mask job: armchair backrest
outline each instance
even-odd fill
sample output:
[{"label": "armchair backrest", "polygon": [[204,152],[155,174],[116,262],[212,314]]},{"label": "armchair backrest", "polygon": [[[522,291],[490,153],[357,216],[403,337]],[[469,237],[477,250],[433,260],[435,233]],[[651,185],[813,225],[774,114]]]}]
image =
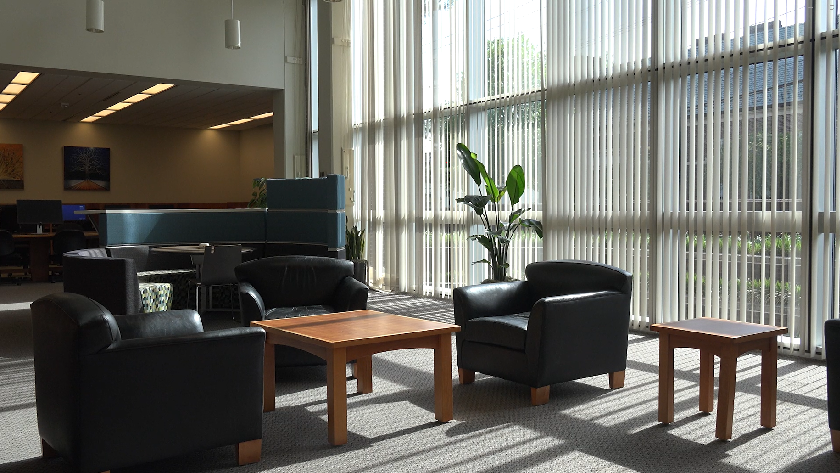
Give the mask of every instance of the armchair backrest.
[{"label": "armchair backrest", "polygon": [[241,245],[213,245],[205,248],[203,261],[200,274],[200,282],[205,285],[214,285],[235,284],[237,280],[233,269],[242,262],[242,249]]},{"label": "armchair backrest", "polygon": [[149,258],[150,248],[148,245],[126,245],[122,246],[107,247],[108,256],[115,258],[125,258],[134,260],[135,264],[135,268],[138,272],[147,271],[147,262]]},{"label": "armchair backrest", "polygon": [[554,260],[528,264],[525,271],[531,296],[534,303],[540,299],[545,297],[610,290],[630,295],[632,288],[632,274],[619,268],[604,264],[590,261],[568,260]]},{"label": "armchair backrest", "polygon": [[107,348],[121,339],[119,330],[113,316],[102,305],[76,294],[56,293],[38,299],[31,304],[36,398],[40,437],[50,439],[51,446],[62,451],[75,451],[78,439],[66,432],[74,432],[73,427],[78,421],[78,410],[81,394],[81,381],[79,377],[82,358]]},{"label": "armchair backrest", "polygon": [[140,314],[142,305],[136,268],[133,259],[78,256],[80,252],[65,253],[63,265],[64,285],[64,292],[80,294],[90,298],[101,304],[112,313],[121,315]]},{"label": "armchair backrest", "polygon": [[55,259],[59,261],[63,261],[62,255],[68,252],[86,248],[86,242],[84,234],[81,230],[60,230],[54,235],[52,245]]},{"label": "armchair backrest", "polygon": [[243,263],[234,268],[238,281],[251,283],[263,299],[266,309],[281,307],[330,304],[340,283],[344,278],[353,276],[353,262],[346,260],[313,256],[277,256]]},{"label": "armchair backrest", "polygon": [[15,243],[12,234],[9,232],[4,230],[0,230],[0,257],[7,256],[15,253]]}]

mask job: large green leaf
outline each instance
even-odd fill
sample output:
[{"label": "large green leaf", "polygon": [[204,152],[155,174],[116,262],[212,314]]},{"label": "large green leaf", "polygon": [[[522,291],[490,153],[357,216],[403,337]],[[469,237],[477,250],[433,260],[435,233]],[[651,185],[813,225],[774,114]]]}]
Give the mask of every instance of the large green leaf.
[{"label": "large green leaf", "polygon": [[543,236],[543,229],[541,221],[533,219],[522,219],[521,222],[522,226],[533,228],[537,234],[541,239]]},{"label": "large green leaf", "polygon": [[516,205],[519,201],[524,192],[525,184],[524,169],[519,165],[515,165],[508,174],[505,187],[507,188],[509,198],[512,205]]},{"label": "large green leaf", "polygon": [[462,143],[458,143],[456,147],[456,152],[460,160],[463,167],[476,184],[476,185],[480,185],[481,181],[481,171],[479,167],[483,167],[476,157],[475,153],[472,153],[467,146]]},{"label": "large green leaf", "polygon": [[456,202],[464,203],[473,209],[478,215],[483,215],[485,207],[490,200],[489,196],[479,195],[468,195],[461,198],[456,199]]},{"label": "large green leaf", "polygon": [[485,248],[490,252],[491,256],[495,254],[495,250],[492,239],[487,236],[483,235],[473,235],[468,238],[475,241],[477,241]]},{"label": "large green leaf", "polygon": [[495,182],[489,175],[486,171],[484,165],[479,162],[480,172],[483,178],[485,183],[485,187],[487,194],[491,199],[492,202],[497,203],[501,199],[501,194]]},{"label": "large green leaf", "polygon": [[511,213],[509,217],[509,223],[512,224],[518,219],[520,218],[520,216],[529,209],[520,208]]},{"label": "large green leaf", "polygon": [[472,262],[472,266],[473,265],[481,263],[484,263],[492,266],[492,263],[486,259],[483,259],[479,260]]}]

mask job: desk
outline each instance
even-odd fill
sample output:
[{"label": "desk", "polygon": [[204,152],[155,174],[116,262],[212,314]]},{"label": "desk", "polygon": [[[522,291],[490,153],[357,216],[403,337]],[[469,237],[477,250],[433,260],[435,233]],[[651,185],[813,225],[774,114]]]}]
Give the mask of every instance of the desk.
[{"label": "desk", "polygon": [[714,355],[720,357],[720,365],[716,438],[723,440],[731,440],[734,405],[737,357],[748,351],[761,350],[762,356],[760,381],[761,387],[760,421],[763,427],[773,428],[776,424],[777,372],[777,335],[787,333],[787,328],[709,318],[698,318],[680,321],[654,324],[649,328],[659,333],[659,382],[658,421],[666,424],[674,421],[674,348],[684,347],[700,349],[700,385],[699,410],[709,413],[713,410],[714,370]]},{"label": "desk", "polygon": [[[17,242],[23,242],[28,243],[29,247],[30,261],[30,271],[33,282],[47,282],[49,279],[49,258],[52,239],[55,233],[25,233],[23,234],[13,234],[13,239]],[[97,232],[84,232],[85,236],[87,240],[98,239],[99,236]]]}]

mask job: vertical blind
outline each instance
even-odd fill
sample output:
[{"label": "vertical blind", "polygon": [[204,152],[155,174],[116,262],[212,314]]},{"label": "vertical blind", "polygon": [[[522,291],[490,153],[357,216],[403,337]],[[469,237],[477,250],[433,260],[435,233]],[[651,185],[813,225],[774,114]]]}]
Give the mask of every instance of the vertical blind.
[{"label": "vertical blind", "polygon": [[[432,295],[449,295],[453,287],[477,283],[489,276],[485,266],[470,263],[485,257],[483,248],[467,240],[468,235],[484,232],[479,220],[457,198],[479,192],[457,160],[454,147],[461,141],[474,150],[498,183],[516,163],[526,171],[526,191],[521,202],[534,216],[541,208],[543,71],[542,15],[544,7],[540,0],[513,2],[500,0],[442,1],[438,0],[381,2],[377,0],[355,0],[352,7],[354,110],[357,188],[361,191],[353,213],[368,234],[367,257],[370,262],[373,283],[389,289]],[[511,275],[522,278],[525,264],[542,258],[542,243],[531,233],[523,230],[513,242],[510,251]],[[503,216],[512,210],[502,205]]]},{"label": "vertical blind", "polygon": [[515,278],[529,261],[554,258],[588,259],[616,265],[634,273],[632,326],[644,329],[654,322],[709,317],[788,326],[789,334],[779,340],[783,350],[821,357],[822,323],[840,313],[840,270],[837,235],[840,230],[837,153],[840,137],[838,85],[839,31],[835,0],[649,0],[645,1],[589,0],[510,2],[499,0],[354,0],[354,113],[358,188],[364,191],[355,213],[371,235],[368,256],[380,285],[391,289],[443,296],[453,287],[478,282],[487,274],[469,264],[484,254],[465,239],[482,228],[454,199],[475,190],[454,158],[455,143],[463,140],[500,177],[516,162],[525,167],[531,216],[544,220],[545,240],[523,234],[511,260]]}]

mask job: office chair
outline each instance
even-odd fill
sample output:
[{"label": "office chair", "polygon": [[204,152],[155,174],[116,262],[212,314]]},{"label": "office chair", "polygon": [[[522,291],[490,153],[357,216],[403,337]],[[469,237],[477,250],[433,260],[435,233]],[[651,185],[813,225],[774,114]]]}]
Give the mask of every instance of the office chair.
[{"label": "office chair", "polygon": [[54,282],[55,274],[63,271],[63,255],[67,252],[86,248],[86,240],[83,232],[79,230],[61,230],[56,233],[53,238],[53,253],[50,257],[50,281]]},{"label": "office chair", "polygon": [[15,281],[17,285],[21,285],[21,277],[14,277],[10,269],[19,267],[21,272],[24,270],[23,258],[15,251],[15,245],[13,237],[11,233],[4,230],[0,230],[0,265],[8,274],[9,278],[11,278]]},{"label": "office chair", "polygon": [[[240,245],[214,245],[205,248],[204,256],[196,282],[196,311],[200,311],[200,297],[202,288],[216,286],[229,286],[231,290],[231,311],[235,310],[233,305],[234,295],[234,288],[238,282],[233,269],[242,262],[242,250]],[[208,306],[212,306],[212,300],[210,300]]]}]

